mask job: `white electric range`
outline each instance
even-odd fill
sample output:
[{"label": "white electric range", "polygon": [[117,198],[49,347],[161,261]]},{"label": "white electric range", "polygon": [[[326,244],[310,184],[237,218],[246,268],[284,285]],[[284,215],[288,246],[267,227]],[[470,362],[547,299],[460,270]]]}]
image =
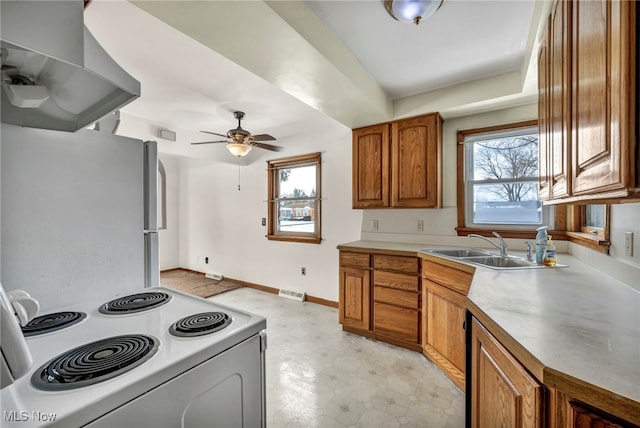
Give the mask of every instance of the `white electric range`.
[{"label": "white electric range", "polygon": [[[0,391],[2,427],[78,426],[101,427],[257,427],[266,425],[264,356],[266,348],[266,320],[262,317],[163,287],[153,287],[127,296],[115,296],[112,302],[96,301],[52,311],[59,318],[77,318],[61,329],[33,335],[26,329],[26,344],[33,361],[28,372]],[[31,321],[27,327],[42,320],[49,322],[46,315]],[[7,343],[2,341],[3,353]]]}]

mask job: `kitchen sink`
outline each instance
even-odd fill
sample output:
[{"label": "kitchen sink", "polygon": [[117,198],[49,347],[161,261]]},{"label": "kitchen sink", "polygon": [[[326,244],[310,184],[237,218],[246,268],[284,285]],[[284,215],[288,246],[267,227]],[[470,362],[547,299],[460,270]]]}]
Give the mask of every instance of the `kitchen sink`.
[{"label": "kitchen sink", "polygon": [[[509,269],[538,269],[548,267],[543,265],[537,265],[534,261],[529,261],[524,258],[515,256],[508,256],[504,257],[486,251],[466,248],[453,248],[449,249],[426,249],[422,251],[429,253],[465,262],[483,266],[494,269],[502,270]],[[556,264],[556,267],[568,267],[566,265]]]},{"label": "kitchen sink", "polygon": [[503,269],[512,269],[535,268],[542,268],[546,266],[539,266],[534,262],[530,262],[525,259],[517,257],[485,256],[487,257],[467,257],[462,259],[468,262],[478,264],[492,268]]},{"label": "kitchen sink", "polygon": [[431,250],[424,250],[427,252],[445,256],[457,258],[461,258],[483,256],[490,256],[491,254],[485,251],[478,250],[472,249],[435,249]]}]

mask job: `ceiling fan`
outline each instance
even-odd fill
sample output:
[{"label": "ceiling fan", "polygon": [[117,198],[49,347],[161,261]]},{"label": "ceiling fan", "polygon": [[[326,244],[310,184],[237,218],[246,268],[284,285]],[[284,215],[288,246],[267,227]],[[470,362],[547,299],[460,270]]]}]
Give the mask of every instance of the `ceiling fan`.
[{"label": "ceiling fan", "polygon": [[253,147],[256,147],[277,152],[282,150],[282,147],[264,143],[260,141],[272,141],[276,139],[273,136],[266,134],[253,135],[249,132],[241,128],[241,121],[244,117],[245,113],[240,111],[235,111],[234,116],[238,121],[238,127],[227,131],[226,135],[208,131],[201,131],[201,132],[226,138],[226,140],[208,141],[191,143],[192,145],[218,143],[227,143],[227,149],[234,155],[240,157],[247,155]]}]

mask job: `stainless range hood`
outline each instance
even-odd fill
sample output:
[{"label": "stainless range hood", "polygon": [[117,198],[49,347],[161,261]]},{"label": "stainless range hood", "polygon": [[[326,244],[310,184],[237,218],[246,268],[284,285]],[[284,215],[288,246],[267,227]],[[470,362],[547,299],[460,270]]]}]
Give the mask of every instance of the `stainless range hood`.
[{"label": "stainless range hood", "polygon": [[99,44],[83,24],[83,0],[46,0],[42,1],[26,0],[1,0],[0,5],[0,45],[2,58],[1,122],[29,127],[69,131],[78,131],[140,96],[140,84],[114,61]]}]

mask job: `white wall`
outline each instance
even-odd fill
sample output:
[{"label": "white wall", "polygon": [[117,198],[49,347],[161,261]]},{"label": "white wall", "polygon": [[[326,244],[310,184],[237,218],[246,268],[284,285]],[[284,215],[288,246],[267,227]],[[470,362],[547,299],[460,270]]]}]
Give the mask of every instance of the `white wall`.
[{"label": "white wall", "polygon": [[[338,301],[338,244],[359,239],[361,219],[361,213],[351,209],[351,132],[346,128],[332,138],[318,136],[307,145],[312,148],[289,153],[269,153],[262,161],[243,166],[219,163],[204,165],[182,161],[180,177],[180,266],[198,271],[216,271],[229,277],[272,287],[306,292],[310,295],[333,301]],[[319,151],[322,153],[322,244],[270,241],[266,239],[266,227],[261,225],[261,219],[267,216],[267,183],[266,160]],[[302,277],[300,270],[303,266],[307,268],[307,275]],[[238,173],[240,168],[240,187],[238,191]],[[204,257],[209,257],[209,264],[204,263]]]}]

